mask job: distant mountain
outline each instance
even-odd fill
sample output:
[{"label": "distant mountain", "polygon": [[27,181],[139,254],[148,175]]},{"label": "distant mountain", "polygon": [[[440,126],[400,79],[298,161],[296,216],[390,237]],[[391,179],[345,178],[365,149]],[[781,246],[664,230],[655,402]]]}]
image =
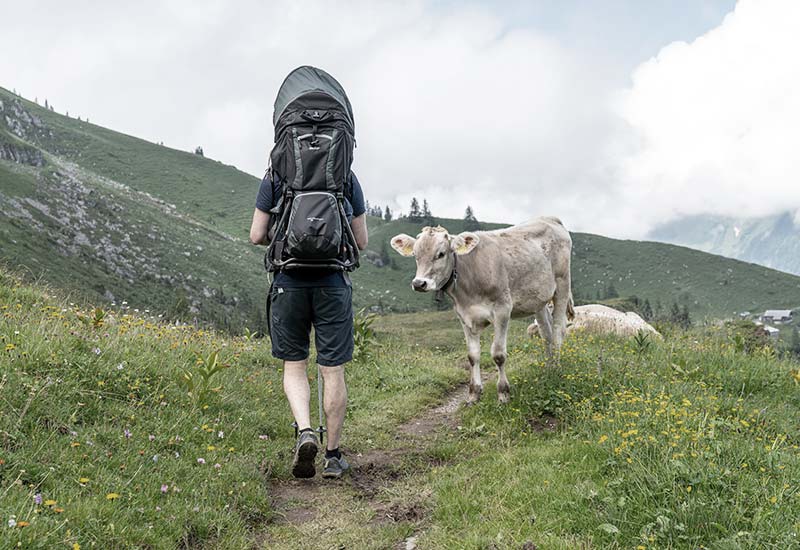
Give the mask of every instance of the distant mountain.
[{"label": "distant mountain", "polygon": [[751,262],[795,274],[800,275],[800,215],[788,212],[759,218],[738,218],[704,215],[685,217],[656,228],[648,235],[648,239],[682,245],[716,254]]},{"label": "distant mountain", "polygon": [[[128,303],[131,308],[147,309],[171,319],[196,320],[234,331],[263,328],[267,281],[262,262],[263,250],[246,242],[259,179],[209,158],[152,143],[59,114],[0,88],[0,261],[31,279],[40,279],[72,292],[76,301]],[[612,284],[621,296],[635,295],[667,308],[675,301],[687,306],[695,317],[731,316],[735,311],[800,307],[800,277],[686,248],[661,243],[618,240],[574,232],[573,289],[576,296],[592,301]],[[355,307],[376,306],[383,311],[411,311],[439,307],[431,295],[416,293],[409,289],[415,261],[395,255],[387,243],[397,233],[417,234],[423,225],[403,219],[389,222],[370,217],[370,246],[353,278]],[[453,233],[464,230],[464,220],[436,219]],[[502,225],[484,224],[487,229]]]}]

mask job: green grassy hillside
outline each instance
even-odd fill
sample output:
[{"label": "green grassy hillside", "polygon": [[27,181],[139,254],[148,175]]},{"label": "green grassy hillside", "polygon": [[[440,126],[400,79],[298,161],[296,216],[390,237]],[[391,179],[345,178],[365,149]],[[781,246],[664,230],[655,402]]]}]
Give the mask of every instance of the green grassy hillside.
[{"label": "green grassy hillside", "polygon": [[[783,549],[796,547],[800,513],[800,401],[798,364],[776,358],[769,348],[740,349],[737,338],[721,329],[666,332],[664,342],[636,342],[577,333],[567,340],[559,369],[545,367],[542,344],[524,337],[525,323],[515,321],[510,329],[508,375],[512,385],[512,402],[500,406],[490,379],[479,405],[465,409],[453,389],[466,382],[462,336],[452,312],[387,315],[375,321],[377,342],[348,367],[349,405],[342,447],[353,466],[352,476],[340,482],[289,480],[290,449],[293,441],[288,408],[281,394],[281,371],[263,341],[171,324],[120,309],[100,311],[77,308],[48,288],[27,286],[0,269],[0,548],[294,549],[302,539],[306,548],[400,548],[413,535],[420,549],[724,548]],[[203,400],[176,381],[187,371],[199,377],[215,351],[226,368],[209,380],[211,390]],[[427,409],[444,398],[451,407]],[[489,374],[491,359],[485,346],[483,360]]]},{"label": "green grassy hillside", "polygon": [[[72,292],[74,299],[123,303],[174,318],[209,323],[235,331],[263,328],[263,302],[267,283],[261,262],[263,251],[245,242],[259,179],[213,160],[151,143],[55,113],[0,88],[0,260],[27,273],[31,279],[42,278]],[[696,317],[729,316],[737,311],[800,306],[800,278],[748,264],[664,244],[617,240],[575,233],[573,273],[575,296],[591,301],[612,282],[622,296],[635,295],[667,308],[675,301],[686,305]],[[388,246],[389,238],[398,233],[418,234],[421,226],[404,220],[386,221],[370,218],[370,250],[354,278],[356,307],[372,306],[388,313],[438,308],[431,295],[411,292],[414,260],[397,256]],[[438,221],[454,233],[463,229],[463,221],[442,219]],[[391,266],[377,267],[388,256]]]},{"label": "green grassy hillside", "polygon": [[266,278],[261,267],[261,253],[243,239],[257,184],[257,179],[209,159],[159,146],[54,113],[0,89],[0,151],[6,151],[0,160],[0,259],[36,278],[40,277],[74,293],[74,299],[126,303],[132,308],[150,309],[172,318],[208,322],[235,330],[261,325]]}]

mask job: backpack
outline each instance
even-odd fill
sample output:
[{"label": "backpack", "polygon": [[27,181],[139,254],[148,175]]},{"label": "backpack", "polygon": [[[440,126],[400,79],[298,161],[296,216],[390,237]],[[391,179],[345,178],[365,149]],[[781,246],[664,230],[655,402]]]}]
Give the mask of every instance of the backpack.
[{"label": "backpack", "polygon": [[302,66],[291,72],[284,81],[277,94],[273,119],[275,130],[275,143],[270,155],[270,177],[282,185],[283,192],[275,208],[271,211],[274,224],[270,232],[273,236],[265,257],[267,270],[277,271],[301,268],[322,268],[351,271],[359,265],[358,249],[344,210],[345,190],[349,182],[355,144],[353,115],[350,103],[340,84],[326,72],[310,66]]}]

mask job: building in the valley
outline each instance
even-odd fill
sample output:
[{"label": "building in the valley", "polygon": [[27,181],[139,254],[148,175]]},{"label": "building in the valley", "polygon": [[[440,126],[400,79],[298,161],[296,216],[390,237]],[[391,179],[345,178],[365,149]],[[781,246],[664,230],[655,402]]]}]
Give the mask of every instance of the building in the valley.
[{"label": "building in the valley", "polygon": [[791,322],[793,318],[792,311],[793,310],[778,309],[774,310],[766,310],[761,318],[763,322],[768,323],[775,323],[777,324]]}]

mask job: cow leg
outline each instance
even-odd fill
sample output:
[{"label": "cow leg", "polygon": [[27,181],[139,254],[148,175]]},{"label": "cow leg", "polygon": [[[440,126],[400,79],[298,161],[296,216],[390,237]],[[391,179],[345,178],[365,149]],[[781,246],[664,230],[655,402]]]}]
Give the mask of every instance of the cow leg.
[{"label": "cow leg", "polygon": [[469,394],[466,403],[471,404],[478,402],[482,392],[482,381],[480,367],[480,334],[482,329],[475,327],[468,323],[462,322],[468,351],[468,359],[471,367],[469,389]]},{"label": "cow leg", "polygon": [[566,334],[567,318],[567,313],[570,297],[570,281],[569,277],[556,278],[556,290],[553,299],[553,346],[556,352],[559,352],[563,343]]},{"label": "cow leg", "polygon": [[546,352],[548,359],[553,356],[553,335],[552,316],[546,304],[535,315],[539,328],[539,332],[545,343]]},{"label": "cow leg", "polygon": [[491,349],[492,357],[498,369],[498,379],[497,383],[498,397],[499,402],[506,403],[510,401],[510,386],[505,371],[504,366],[507,359],[507,336],[510,314],[510,310],[504,310],[495,313],[494,324],[494,337]]}]

